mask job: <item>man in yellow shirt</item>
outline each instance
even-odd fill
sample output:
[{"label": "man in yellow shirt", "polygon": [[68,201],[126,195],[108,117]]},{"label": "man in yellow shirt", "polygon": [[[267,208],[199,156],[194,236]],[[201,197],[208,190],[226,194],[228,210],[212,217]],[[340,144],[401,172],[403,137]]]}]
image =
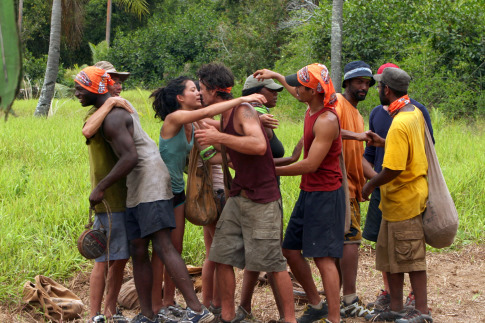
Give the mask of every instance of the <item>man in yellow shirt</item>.
[{"label": "man in yellow shirt", "polygon": [[364,152],[364,146],[362,141],[367,140],[367,136],[364,130],[364,121],[357,107],[359,102],[365,100],[368,91],[375,83],[370,66],[362,61],[354,61],[347,64],[344,69],[344,78],[342,86],[346,91],[342,94],[337,94],[338,101],[336,107],[336,111],[339,117],[343,142],[343,152],[347,174],[351,211],[351,223],[349,231],[345,233],[343,256],[339,261],[343,293],[341,312],[342,317],[363,317],[371,312],[363,306],[356,293],[356,281],[358,268],[359,248],[362,238],[360,204],[363,200],[361,194],[365,181],[362,163]]},{"label": "man in yellow shirt", "polygon": [[[394,118],[385,140],[372,133],[368,133],[376,145],[386,145],[382,171],[365,184],[361,195],[366,200],[376,187],[381,187],[381,202],[379,207],[382,211],[382,220],[376,247],[376,269],[386,273],[389,282],[391,301],[390,308],[367,315],[366,319],[374,321],[394,320],[398,323],[423,322],[433,322],[427,306],[427,280],[425,255],[426,251],[422,221],[422,216],[428,196],[427,173],[428,166],[424,146],[424,118],[420,110],[411,104],[407,93],[410,77],[404,70],[388,67],[379,75],[375,75],[374,79],[379,82],[379,96],[382,106],[388,106],[388,113]],[[411,283],[415,297],[415,309],[407,311],[403,309],[403,285],[404,273],[409,273]]]}]

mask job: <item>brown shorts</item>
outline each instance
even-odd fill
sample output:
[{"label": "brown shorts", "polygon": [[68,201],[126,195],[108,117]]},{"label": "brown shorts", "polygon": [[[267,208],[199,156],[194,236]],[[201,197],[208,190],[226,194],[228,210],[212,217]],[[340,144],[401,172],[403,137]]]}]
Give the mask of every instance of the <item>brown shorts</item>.
[{"label": "brown shorts", "polygon": [[350,228],[345,234],[344,244],[360,244],[362,239],[362,234],[360,222],[361,222],[360,206],[358,201],[354,198],[350,198],[351,215],[351,219]]},{"label": "brown shorts", "polygon": [[398,273],[407,273],[415,271],[426,271],[426,258],[425,260],[426,250],[422,219],[422,214],[415,217],[404,221],[390,222],[382,219],[376,249],[376,269],[383,272]]},{"label": "brown shorts", "polygon": [[254,202],[242,196],[235,196],[228,199],[222,213],[220,218],[217,223],[214,237],[209,256],[209,260],[219,263],[226,264],[243,269],[245,268],[251,271],[280,272],[286,270],[286,260],[282,254],[281,243],[282,218],[281,209],[281,200],[263,204]]}]

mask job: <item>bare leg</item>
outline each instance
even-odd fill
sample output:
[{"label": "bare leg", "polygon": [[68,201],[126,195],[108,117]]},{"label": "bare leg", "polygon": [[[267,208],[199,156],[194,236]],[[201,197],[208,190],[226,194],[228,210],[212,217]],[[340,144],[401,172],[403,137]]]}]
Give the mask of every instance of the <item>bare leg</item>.
[{"label": "bare leg", "polygon": [[235,287],[235,276],[234,271],[232,266],[218,263],[216,263],[216,274],[220,291],[222,310],[221,314],[221,318],[226,321],[231,321],[235,316],[235,305],[234,301]]},{"label": "bare leg", "polygon": [[260,272],[254,271],[250,271],[245,269],[243,275],[243,280],[241,292],[241,296],[240,305],[250,314],[252,309],[251,306],[253,293],[259,277]]},{"label": "bare leg", "polygon": [[[279,291],[275,281],[273,273],[267,273],[268,277],[268,281],[271,287],[275,301],[279,314],[280,318],[284,318],[285,317],[284,312],[284,305],[281,296],[280,291]],[[292,285],[291,294],[293,291],[293,287]],[[291,277],[290,279],[290,284],[291,282]]]},{"label": "bare leg", "polygon": [[152,310],[152,301],[151,297],[152,283],[152,269],[149,257],[148,250],[149,239],[138,238],[130,241],[130,252],[133,262],[133,272],[136,289],[138,294],[141,312],[146,317],[151,319],[155,316]]},{"label": "bare leg", "polygon": [[194,290],[193,285],[185,264],[180,255],[171,242],[170,233],[169,229],[164,229],[156,232],[152,235],[153,239],[153,247],[158,256],[159,256],[165,265],[165,268],[171,279],[182,294],[188,306],[194,311],[199,312],[202,310],[201,304],[198,299]]},{"label": "bare leg", "polygon": [[203,266],[202,273],[202,303],[207,307],[209,307],[211,303],[216,307],[220,307],[220,300],[217,296],[218,293],[215,287],[215,263],[209,260],[210,249],[212,242],[215,230],[215,223],[208,225],[203,227],[204,235],[204,240],[206,251],[206,255]]},{"label": "bare leg", "polygon": [[105,312],[105,316],[109,318],[115,314],[116,314],[116,307],[118,295],[122,285],[123,279],[124,269],[128,259],[119,260],[111,261],[109,269],[107,294],[106,296],[104,314]]},{"label": "bare leg", "polygon": [[343,248],[343,255],[339,262],[340,264],[340,269],[342,276],[343,291],[343,295],[347,295],[356,293],[356,282],[358,266],[359,252],[359,244],[345,244]]},{"label": "bare leg", "polygon": [[163,263],[156,253],[157,252],[153,252],[152,255],[151,262],[153,275],[152,298],[152,310],[157,314],[163,306],[163,302],[162,298],[163,288],[164,266]]},{"label": "bare leg", "polygon": [[[176,228],[171,231],[171,237],[172,243],[179,255],[182,253],[183,245],[183,239],[185,227],[185,218],[184,214],[185,206],[186,205],[182,204],[174,208],[175,219],[176,223]],[[175,284],[170,278],[167,272],[167,268],[165,267],[164,277],[163,300],[163,306],[168,306],[174,304],[175,294]]]},{"label": "bare leg", "polygon": [[322,277],[323,284],[326,295],[326,299],[327,301],[329,314],[328,315],[328,320],[335,322],[340,322],[340,297],[339,274],[337,268],[336,262],[336,258],[326,257],[320,258],[314,258],[315,263]]},{"label": "bare leg", "polygon": [[101,305],[103,297],[105,285],[105,270],[106,262],[95,262],[93,269],[90,276],[90,318],[101,312]]},{"label": "bare leg", "polygon": [[403,309],[403,291],[404,273],[398,273],[392,274],[388,272],[387,275],[390,289],[391,303],[391,310],[398,312]]},{"label": "bare leg", "polygon": [[[300,250],[283,249],[283,254],[287,260],[289,266],[292,272],[297,280],[302,286],[304,290],[311,305],[318,305],[321,300],[314,282],[312,276],[310,267],[306,260],[303,257]],[[338,284],[338,272],[336,280]]]},{"label": "bare leg", "polygon": [[389,284],[387,276],[387,273],[383,272],[382,273],[382,274],[384,286],[385,291],[389,292],[390,288],[389,289]]},{"label": "bare leg", "polygon": [[415,308],[419,310],[422,314],[427,314],[429,311],[427,304],[427,275],[426,271],[417,271],[409,273],[412,289],[414,291],[415,301]]},{"label": "bare leg", "polygon": [[279,295],[282,308],[283,317],[285,318],[285,322],[289,322],[296,323],[295,313],[293,293],[293,288],[290,277],[286,270],[281,272],[275,272],[271,273],[273,277],[276,287],[274,293]]}]

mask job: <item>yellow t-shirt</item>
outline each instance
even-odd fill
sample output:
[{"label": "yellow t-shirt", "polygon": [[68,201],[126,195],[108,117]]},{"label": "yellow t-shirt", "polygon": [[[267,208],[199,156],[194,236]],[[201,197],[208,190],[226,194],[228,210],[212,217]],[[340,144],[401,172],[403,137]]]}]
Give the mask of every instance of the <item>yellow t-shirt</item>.
[{"label": "yellow t-shirt", "polygon": [[421,111],[415,107],[414,111],[399,112],[394,118],[386,138],[384,159],[382,167],[392,170],[403,170],[395,179],[381,187],[381,200],[380,207],[384,219],[391,222],[407,220],[421,214],[424,210],[428,195],[427,171],[428,167],[424,143],[424,118]]}]

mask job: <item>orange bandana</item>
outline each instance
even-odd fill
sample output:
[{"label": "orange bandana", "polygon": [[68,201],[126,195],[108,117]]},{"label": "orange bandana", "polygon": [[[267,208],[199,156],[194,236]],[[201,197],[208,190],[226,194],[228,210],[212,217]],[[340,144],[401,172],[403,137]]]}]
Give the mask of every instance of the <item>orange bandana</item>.
[{"label": "orange bandana", "polygon": [[104,70],[94,66],[84,68],[80,73],[78,73],[75,78],[75,82],[82,86],[85,89],[93,93],[100,94],[104,94],[108,92],[107,85],[114,85],[113,81],[107,72]]},{"label": "orange bandana", "polygon": [[401,108],[410,103],[410,99],[408,95],[405,95],[391,103],[388,108],[388,112],[391,117],[393,117],[399,112]]},{"label": "orange bandana", "polygon": [[325,65],[317,63],[313,63],[315,64],[308,65],[301,69],[297,73],[298,81],[303,85],[309,88],[315,89],[319,93],[325,93],[324,102],[324,106],[327,107],[334,108],[337,102],[337,98],[332,81],[329,75],[328,69]]}]

